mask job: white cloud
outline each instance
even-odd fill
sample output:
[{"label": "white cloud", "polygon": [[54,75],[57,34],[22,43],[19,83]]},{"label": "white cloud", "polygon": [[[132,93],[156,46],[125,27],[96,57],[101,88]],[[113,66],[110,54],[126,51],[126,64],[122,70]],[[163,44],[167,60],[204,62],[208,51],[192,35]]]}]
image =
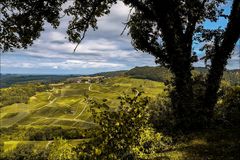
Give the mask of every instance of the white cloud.
[{"label": "white cloud", "polygon": [[53,69],[58,69],[60,67],[56,66],[53,66]]},{"label": "white cloud", "polygon": [[[31,62],[21,62],[15,61],[11,66],[11,67],[16,68],[36,68],[36,69],[40,68],[44,68],[61,69],[66,69],[68,70],[86,68],[110,68],[127,67],[123,64],[119,63],[113,63],[105,61],[91,61],[73,60],[64,60],[66,61],[54,62],[41,62],[37,63]],[[0,64],[3,67],[9,67],[9,61],[6,61]]]},{"label": "white cloud", "polygon": [[65,60],[67,61],[57,62],[52,62],[42,63],[38,64],[38,67],[51,67],[55,69],[65,69],[69,70],[73,69],[90,68],[106,68],[110,67],[114,68],[119,67],[125,67],[125,65],[123,64],[118,64],[107,62],[88,61],[72,60]]},{"label": "white cloud", "polygon": [[49,32],[48,35],[48,40],[53,41],[65,41],[66,39],[65,40],[66,35],[62,33],[54,31],[53,32]]},{"label": "white cloud", "polygon": [[[101,69],[113,70],[128,69],[135,66],[155,65],[153,57],[145,53],[137,53],[131,45],[130,41],[130,37],[125,34],[124,36],[119,36],[124,27],[123,21],[125,23],[130,9],[121,2],[119,2],[113,6],[109,15],[99,18],[98,25],[99,30],[95,31],[90,29],[87,33],[85,38],[76,50],[76,54],[72,52],[77,44],[70,43],[65,37],[67,36],[66,32],[68,23],[70,18],[66,16],[61,19],[61,24],[57,30],[53,29],[49,24],[45,24],[45,30],[39,39],[35,41],[33,45],[26,50],[17,50],[13,53],[2,57],[1,65],[3,68],[12,68],[13,71],[16,68],[20,69],[23,68],[32,68],[37,74],[39,69],[44,68],[53,69],[54,74],[61,70],[72,70],[81,72],[79,69],[83,68],[88,69],[94,68],[94,70]],[[235,53],[229,61],[230,66],[234,68],[239,60],[239,58]],[[72,3],[68,1],[64,6],[66,7]],[[202,62],[199,62],[198,65],[202,65]]]}]

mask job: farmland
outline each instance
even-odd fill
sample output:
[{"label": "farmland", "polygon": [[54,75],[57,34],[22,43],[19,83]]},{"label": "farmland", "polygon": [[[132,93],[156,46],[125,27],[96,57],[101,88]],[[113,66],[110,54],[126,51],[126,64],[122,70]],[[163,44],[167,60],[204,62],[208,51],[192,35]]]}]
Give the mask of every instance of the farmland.
[{"label": "farmland", "polygon": [[[123,94],[131,94],[133,88],[134,88],[140,91],[144,91],[144,96],[152,97],[153,98],[159,94],[164,94],[164,84],[160,82],[130,78],[128,77],[117,77],[113,78],[108,78],[100,83],[62,83],[52,84],[52,89],[42,92],[38,92],[29,99],[27,103],[17,103],[0,108],[0,124],[2,130],[9,128],[14,128],[12,133],[8,135],[0,133],[4,144],[4,150],[7,151],[17,146],[17,144],[36,144],[39,146],[45,147],[52,141],[48,139],[40,141],[29,140],[29,137],[26,137],[24,133],[33,128],[33,129],[41,131],[45,128],[56,128],[61,126],[62,130],[69,129],[87,130],[95,127],[97,124],[93,122],[87,99],[91,99],[100,102],[104,99],[109,106],[116,107],[120,104],[117,98]],[[75,144],[82,139],[73,139],[69,142]]]},{"label": "farmland", "polygon": [[[92,100],[100,104],[104,103],[111,107],[117,113],[121,114],[120,108],[120,101],[119,96],[128,95],[132,98],[134,94],[132,90],[143,91],[143,97],[150,97],[151,102],[158,102],[157,99],[166,99],[166,87],[163,82],[152,81],[145,79],[136,79],[125,75],[116,77],[106,78],[100,81],[88,80],[84,77],[84,81],[79,82],[81,78],[74,77],[68,80],[57,83],[51,84],[42,91],[38,91],[34,95],[29,97],[27,103],[16,103],[0,107],[0,133],[1,137],[0,144],[0,148],[3,156],[12,156],[19,157],[20,152],[22,154],[28,151],[32,153],[44,151],[42,157],[56,142],[56,138],[61,137],[68,140],[66,142],[76,148],[87,143],[92,144],[91,140],[95,139],[99,125],[94,120],[91,110],[91,105],[90,101]],[[214,123],[218,125],[201,132],[196,132],[186,135],[175,135],[176,142],[170,146],[165,146],[166,150],[156,154],[146,155],[151,159],[165,157],[176,160],[180,159],[205,159],[209,158],[218,159],[236,159],[239,155],[239,128],[234,126],[229,126],[231,118],[226,121],[219,121],[217,116],[221,116],[222,110],[227,106],[233,106],[238,103],[239,91],[239,86],[230,86],[226,81],[222,84],[225,88],[226,96],[219,99],[219,107],[216,113],[216,119]],[[124,125],[132,126],[127,119],[120,128],[118,123],[112,125],[110,135],[113,133],[112,129],[120,130],[125,127]],[[163,142],[153,135],[149,141]],[[30,86],[34,86],[34,84],[22,84],[22,88]],[[228,109],[229,113],[238,115],[238,112]],[[240,116],[234,116],[232,124]],[[0,90],[8,90],[14,87],[3,88]],[[115,121],[124,120],[124,118],[115,119]],[[158,111],[159,103],[157,103],[156,113]],[[44,88],[41,84],[37,87]],[[110,119],[107,124],[112,124]],[[148,115],[144,111],[143,116]],[[112,115],[109,111],[107,115]]]}]

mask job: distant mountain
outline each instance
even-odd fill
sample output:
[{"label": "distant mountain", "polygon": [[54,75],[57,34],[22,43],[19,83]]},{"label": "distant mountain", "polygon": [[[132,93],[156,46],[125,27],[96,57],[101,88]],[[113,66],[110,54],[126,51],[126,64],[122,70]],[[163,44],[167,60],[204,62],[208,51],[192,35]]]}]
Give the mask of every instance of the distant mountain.
[{"label": "distant mountain", "polygon": [[117,71],[103,72],[90,75],[93,76],[99,76],[110,77],[123,76],[127,73],[125,72],[128,72],[128,70],[119,70],[121,71]]},{"label": "distant mountain", "polygon": [[[129,76],[135,78],[143,79],[147,79],[162,82],[164,82],[171,79],[172,75],[170,71],[167,68],[159,66],[153,67],[147,66],[143,66],[145,67],[136,67],[132,69],[128,70],[115,71],[98,73],[87,76],[99,76],[110,77],[125,76]],[[10,86],[13,84],[25,83],[29,82],[33,82],[54,83],[64,81],[70,78],[78,77],[82,75],[28,75],[6,74],[1,74],[0,82],[0,86],[1,88]],[[228,81],[232,84],[240,84],[240,69],[236,69],[234,70],[228,70],[224,72],[224,74],[223,79]],[[196,74],[201,73],[204,75],[206,75],[208,71],[206,68],[202,67],[197,67],[193,70],[193,74]]]},{"label": "distant mountain", "polygon": [[54,83],[66,80],[68,78],[79,76],[80,75],[30,75],[12,74],[0,74],[0,88],[8,87],[12,85],[13,84],[21,84],[31,82],[37,82],[50,83]]},{"label": "distant mountain", "polygon": [[152,67],[146,66],[144,67],[136,67],[132,69],[125,73],[125,75],[130,76],[135,78],[146,79],[157,81],[164,82],[171,79],[172,75],[171,73],[167,68],[159,66],[155,67]]},{"label": "distant mountain", "polygon": [[[145,79],[147,79],[157,81],[164,82],[171,79],[172,75],[173,76],[169,69],[165,68],[166,67],[157,66],[155,67],[146,66],[142,67],[136,67],[127,71],[118,71],[99,73],[98,73],[91,76],[103,76],[107,77],[122,76],[130,76],[134,78]],[[240,70],[238,69],[234,69],[236,70],[228,70],[224,72],[224,74],[223,79],[228,81],[232,84],[240,84]],[[195,67],[195,68],[192,72],[194,73],[192,74],[197,74],[201,73],[201,74],[205,75],[208,73],[208,69],[204,67]]]},{"label": "distant mountain", "polygon": [[[150,67],[147,66],[143,67],[136,67],[132,69],[125,73],[125,74],[133,77],[136,78],[148,79],[157,81],[161,81],[163,82],[167,80],[171,79],[172,75],[170,71],[167,69],[163,67]],[[229,81],[232,85],[240,84],[240,69],[237,69],[233,70],[228,70],[224,71],[223,80]],[[200,74],[206,75],[208,72],[207,68],[201,67],[197,67],[193,70],[193,74],[197,74],[202,73]]]}]

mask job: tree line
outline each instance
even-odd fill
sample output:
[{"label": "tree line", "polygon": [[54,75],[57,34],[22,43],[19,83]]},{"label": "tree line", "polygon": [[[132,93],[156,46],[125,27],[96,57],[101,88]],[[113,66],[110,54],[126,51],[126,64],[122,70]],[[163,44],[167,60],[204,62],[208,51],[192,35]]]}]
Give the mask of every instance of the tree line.
[{"label": "tree line", "polygon": [[15,85],[11,86],[13,87],[5,88],[1,88],[0,91],[0,107],[6,106],[9,105],[16,103],[27,103],[30,97],[35,95],[37,91],[38,92],[41,92],[52,89],[51,88],[51,86],[47,84],[35,83],[27,83],[29,84]]}]

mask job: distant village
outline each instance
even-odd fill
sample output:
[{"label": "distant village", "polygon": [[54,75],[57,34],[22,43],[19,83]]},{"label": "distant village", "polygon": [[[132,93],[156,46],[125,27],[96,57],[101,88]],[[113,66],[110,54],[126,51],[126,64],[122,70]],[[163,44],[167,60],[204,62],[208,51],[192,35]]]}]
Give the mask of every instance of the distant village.
[{"label": "distant village", "polygon": [[92,77],[88,76],[90,77],[84,76],[80,77],[70,78],[65,81],[68,83],[102,83],[104,79],[107,79],[103,76],[98,76]]}]

